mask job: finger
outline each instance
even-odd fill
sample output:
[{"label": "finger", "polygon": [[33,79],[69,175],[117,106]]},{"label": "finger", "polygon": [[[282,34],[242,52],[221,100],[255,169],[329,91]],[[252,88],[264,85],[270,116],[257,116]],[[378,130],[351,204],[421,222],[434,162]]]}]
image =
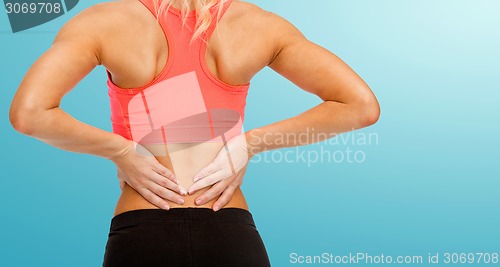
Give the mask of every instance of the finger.
[{"label": "finger", "polygon": [[200,179],[192,185],[190,186],[188,190],[188,194],[192,194],[198,190],[208,186],[212,185],[221,180],[224,178],[226,178],[221,171],[218,171],[202,179]]},{"label": "finger", "polygon": [[126,182],[125,181],[123,178],[123,174],[121,170],[117,169],[117,175],[119,183],[120,189],[123,191]]},{"label": "finger", "polygon": [[123,179],[123,177],[124,173],[119,169],[117,169],[117,176],[119,179]]},{"label": "finger", "polygon": [[231,185],[238,186],[240,186],[242,184],[243,178],[245,174],[246,169],[242,169],[241,171],[236,174],[235,179],[233,179]]},{"label": "finger", "polygon": [[221,195],[221,194],[227,187],[230,181],[223,180],[215,184],[209,189],[201,195],[195,200],[195,204],[198,205],[202,205],[208,202],[216,197]]},{"label": "finger", "polygon": [[125,181],[124,181],[120,179],[119,182],[120,190],[121,188],[122,192],[125,186]]},{"label": "finger", "polygon": [[184,204],[184,200],[181,195],[178,194],[173,191],[167,189],[151,181],[149,181],[146,185],[149,190],[158,196],[164,199],[166,199],[179,204]]},{"label": "finger", "polygon": [[214,162],[212,162],[198,172],[193,178],[193,181],[196,182],[199,180],[204,178],[211,174],[212,174],[220,170],[220,167]]},{"label": "finger", "polygon": [[137,191],[147,200],[152,204],[162,209],[168,210],[170,209],[170,205],[164,200],[159,197],[148,189],[144,187],[142,187],[137,189]]},{"label": "finger", "polygon": [[238,186],[232,185],[231,185],[226,188],[226,189],[214,204],[213,206],[213,210],[216,211],[221,210],[219,209],[224,206],[229,202]]},{"label": "finger", "polygon": [[176,176],[167,168],[158,162],[154,167],[153,170],[159,174],[165,177],[175,183],[178,184],[178,180]]},{"label": "finger", "polygon": [[184,188],[161,175],[155,172],[152,172],[151,177],[150,176],[151,180],[152,181],[161,186],[176,192],[180,193],[181,195],[185,195],[186,191]]}]

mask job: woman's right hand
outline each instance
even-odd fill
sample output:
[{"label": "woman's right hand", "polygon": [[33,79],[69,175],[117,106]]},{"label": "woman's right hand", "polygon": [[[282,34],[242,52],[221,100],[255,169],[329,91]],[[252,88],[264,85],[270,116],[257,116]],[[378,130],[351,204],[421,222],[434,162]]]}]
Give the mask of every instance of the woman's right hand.
[{"label": "woman's right hand", "polygon": [[117,167],[118,175],[120,182],[120,186],[123,190],[124,183],[128,184],[152,204],[160,208],[168,210],[171,207],[165,199],[182,205],[184,202],[182,195],[186,195],[186,190],[179,185],[176,176],[167,168],[160,163],[146,148],[134,141],[129,141],[123,151],[117,156],[111,158]]}]

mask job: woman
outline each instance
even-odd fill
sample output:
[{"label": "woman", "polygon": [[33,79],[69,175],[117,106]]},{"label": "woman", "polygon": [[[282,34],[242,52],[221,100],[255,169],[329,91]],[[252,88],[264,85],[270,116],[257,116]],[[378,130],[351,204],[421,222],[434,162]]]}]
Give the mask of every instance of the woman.
[{"label": "woman", "polygon": [[[379,119],[379,105],[369,87],[346,63],[329,51],[309,41],[289,22],[252,4],[234,0],[123,0],[94,5],[71,19],[59,32],[49,50],[38,59],[26,74],[13,100],[10,113],[11,122],[15,129],[64,150],[95,155],[109,159],[117,166],[122,193],[116,206],[104,257],[104,266],[270,266],[268,257],[240,187],[247,163],[255,154],[275,149],[309,144],[320,141],[340,133],[372,125]],[[267,65],[303,89],[323,99],[321,104],[295,117],[242,133],[245,101],[251,78]],[[59,108],[62,97],[99,64],[107,70],[113,134],[80,122]]]}]

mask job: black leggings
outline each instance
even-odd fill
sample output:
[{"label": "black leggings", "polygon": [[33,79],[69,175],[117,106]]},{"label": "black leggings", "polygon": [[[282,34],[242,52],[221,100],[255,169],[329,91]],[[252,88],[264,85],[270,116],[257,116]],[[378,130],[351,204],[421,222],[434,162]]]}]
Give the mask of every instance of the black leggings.
[{"label": "black leggings", "polygon": [[250,212],[244,209],[236,208],[224,208],[216,212],[208,208],[173,208],[169,210],[153,209],[132,210],[117,215],[112,218],[104,256],[103,267],[141,267],[194,266],[198,267],[207,266],[241,266],[263,267],[270,266],[269,259],[261,237],[257,230]]}]

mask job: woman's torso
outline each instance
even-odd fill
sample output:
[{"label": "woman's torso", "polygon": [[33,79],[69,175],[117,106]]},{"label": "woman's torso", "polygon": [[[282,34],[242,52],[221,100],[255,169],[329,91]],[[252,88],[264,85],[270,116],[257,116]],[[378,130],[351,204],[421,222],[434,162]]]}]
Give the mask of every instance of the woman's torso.
[{"label": "woman's torso", "polygon": [[[101,62],[112,75],[113,83],[122,88],[137,88],[145,85],[155,79],[166,64],[169,54],[167,50],[168,45],[163,32],[155,18],[147,8],[137,0],[127,0],[103,4],[102,9],[116,25],[120,25],[101,41],[105,44],[100,52]],[[216,31],[212,35],[208,42],[208,48],[206,54],[206,64],[209,70],[216,78],[230,85],[246,85],[256,73],[269,64],[275,55],[274,46],[266,35],[264,26],[259,21],[259,16],[265,17],[268,13],[250,4],[237,1],[233,1],[217,25]],[[196,144],[172,143],[168,145],[168,156],[155,156],[160,162],[175,173],[179,180],[180,184],[186,188],[193,184],[192,177],[202,168],[210,163],[223,146],[221,142],[205,142]],[[118,201],[115,211],[115,215],[130,210],[157,207],[150,203],[132,188],[126,184]],[[195,199],[209,188],[205,188],[193,194],[184,197],[185,203],[181,205],[169,201],[170,207],[206,207],[211,208],[217,198],[199,206],[194,203]],[[235,207],[249,209],[240,188],[238,188],[229,202],[225,207]]]},{"label": "woman's torso", "polygon": [[[194,145],[191,144],[168,144],[169,156],[156,156],[159,162],[174,172],[178,178],[181,185],[186,188],[193,184],[192,178],[198,170],[210,163],[211,159],[213,159],[218,151],[222,148],[222,144],[216,143],[202,143]],[[121,194],[115,209],[115,215],[130,210],[145,208],[158,208],[150,203],[134,190],[130,186],[126,185]],[[201,207],[212,208],[216,198],[202,205],[197,205],[194,203],[197,197],[203,194],[209,188],[205,188],[196,192],[192,195],[188,195],[184,196],[185,203],[182,205],[167,200],[171,208],[182,207]],[[240,188],[238,188],[231,199],[225,207],[235,207],[249,210],[248,206]]]}]

